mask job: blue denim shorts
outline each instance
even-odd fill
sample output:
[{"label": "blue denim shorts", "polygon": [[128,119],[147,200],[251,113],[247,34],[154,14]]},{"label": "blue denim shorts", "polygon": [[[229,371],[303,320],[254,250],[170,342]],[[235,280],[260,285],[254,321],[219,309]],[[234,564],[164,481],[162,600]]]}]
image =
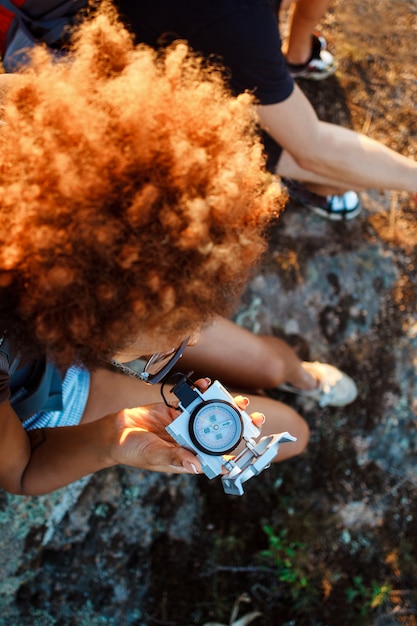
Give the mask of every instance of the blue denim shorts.
[{"label": "blue denim shorts", "polygon": [[83,415],[87,403],[90,386],[90,373],[86,370],[76,366],[72,366],[67,372],[63,381],[62,392],[63,410],[41,411],[36,413],[23,422],[23,426],[26,430],[30,430],[40,428],[52,428],[62,426],[73,426],[79,424]]}]

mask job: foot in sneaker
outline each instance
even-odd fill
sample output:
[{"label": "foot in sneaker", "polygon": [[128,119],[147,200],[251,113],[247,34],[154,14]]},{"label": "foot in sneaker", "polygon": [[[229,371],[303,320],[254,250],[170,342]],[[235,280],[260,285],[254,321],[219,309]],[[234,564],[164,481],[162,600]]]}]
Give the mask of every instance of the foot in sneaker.
[{"label": "foot in sneaker", "polygon": [[309,398],[317,401],[320,407],[331,406],[345,406],[353,402],[356,398],[358,394],[356,385],[350,377],[332,365],[318,362],[303,362],[304,369],[310,373],[318,382],[317,388],[310,390],[306,390],[300,389],[289,384],[282,384],[277,389],[296,394],[302,397]]},{"label": "foot in sneaker", "polygon": [[353,191],[348,191],[341,195],[331,195],[323,196],[308,190],[306,186],[299,182],[292,179],[281,178],[282,184],[290,197],[325,218],[334,221],[350,220],[358,216],[362,209],[361,203],[358,194]]},{"label": "foot in sneaker", "polygon": [[326,50],[327,44],[325,38],[317,33],[312,34],[312,49],[310,58],[305,64],[293,64],[286,62],[292,78],[304,78],[316,81],[322,80],[334,74],[338,65],[332,54]]}]

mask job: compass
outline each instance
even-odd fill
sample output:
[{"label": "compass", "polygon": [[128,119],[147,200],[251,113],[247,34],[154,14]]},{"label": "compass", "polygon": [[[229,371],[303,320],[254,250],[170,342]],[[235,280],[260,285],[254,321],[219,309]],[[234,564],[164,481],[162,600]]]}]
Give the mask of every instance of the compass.
[{"label": "compass", "polygon": [[190,416],[189,425],[189,432],[191,440],[196,447],[201,451],[210,455],[222,455],[227,454],[236,448],[242,437],[243,431],[243,424],[241,414],[232,404],[224,400],[216,399],[203,402],[193,410]]},{"label": "compass", "polygon": [[166,430],[178,444],[195,453],[204,473],[211,479],[221,474],[224,491],[231,495],[242,495],[244,482],[263,471],[276,457],[280,443],[294,441],[296,439],[286,432],[265,437],[256,442],[261,433],[260,429],[256,427],[251,418],[245,411],[239,408],[230,394],[219,381],[214,381],[204,392],[200,391],[186,375],[182,374],[181,378],[171,391],[179,400],[180,415],[166,426]]}]

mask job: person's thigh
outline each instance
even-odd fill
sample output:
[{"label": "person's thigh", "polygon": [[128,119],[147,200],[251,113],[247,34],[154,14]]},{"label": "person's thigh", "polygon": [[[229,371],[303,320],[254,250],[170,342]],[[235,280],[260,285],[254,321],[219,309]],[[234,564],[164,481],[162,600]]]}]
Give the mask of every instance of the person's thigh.
[{"label": "person's thigh", "polygon": [[265,422],[261,430],[261,436],[276,434],[287,432],[297,438],[296,442],[281,443],[278,455],[274,461],[282,461],[297,455],[304,451],[309,441],[309,427],[303,418],[295,411],[290,407],[269,397],[249,394],[243,394],[251,400],[246,410],[250,414],[257,412],[265,414]]},{"label": "person's thigh", "polygon": [[116,413],[123,409],[143,406],[161,401],[160,385],[150,385],[137,379],[104,369],[95,370],[91,375],[90,388],[89,395],[82,419],[83,423],[97,420],[104,416],[112,413]]}]

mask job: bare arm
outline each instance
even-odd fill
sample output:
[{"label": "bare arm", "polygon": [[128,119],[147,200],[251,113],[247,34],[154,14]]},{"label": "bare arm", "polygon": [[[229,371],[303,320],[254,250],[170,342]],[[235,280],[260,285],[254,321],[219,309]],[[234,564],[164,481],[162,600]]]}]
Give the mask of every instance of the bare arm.
[{"label": "bare arm", "polygon": [[24,430],[17,416],[7,401],[0,405],[0,487],[14,494],[37,495],[50,492],[88,474],[120,463],[144,469],[172,473],[193,473],[193,465],[199,470],[200,465],[192,453],[176,445],[165,431],[165,427],[178,413],[161,403],[138,408],[125,410],[104,417],[99,420],[71,427],[33,430],[28,433]]},{"label": "bare arm", "polygon": [[278,174],[290,178],[345,189],[354,189],[359,190],[373,188],[406,191],[413,193],[417,191],[417,162],[399,154],[380,143],[354,131],[332,124],[320,121],[311,105],[299,88],[295,86],[294,91],[288,99],[281,103],[259,106],[258,111],[261,124],[284,149],[278,165]]},{"label": "bare arm", "polygon": [[[37,495],[50,492],[93,472],[119,464],[154,471],[173,473],[199,473],[202,467],[193,453],[177,445],[164,428],[178,416],[178,411],[170,408],[161,402],[119,411],[77,426],[39,429],[27,432],[23,428],[20,421],[7,401],[0,405],[0,487],[12,493],[23,495]],[[256,411],[252,416],[253,421],[259,426],[264,422],[264,416]],[[247,399],[238,395],[235,399],[241,408],[247,408]],[[209,379],[199,379],[198,387],[204,391],[209,383]]]}]

